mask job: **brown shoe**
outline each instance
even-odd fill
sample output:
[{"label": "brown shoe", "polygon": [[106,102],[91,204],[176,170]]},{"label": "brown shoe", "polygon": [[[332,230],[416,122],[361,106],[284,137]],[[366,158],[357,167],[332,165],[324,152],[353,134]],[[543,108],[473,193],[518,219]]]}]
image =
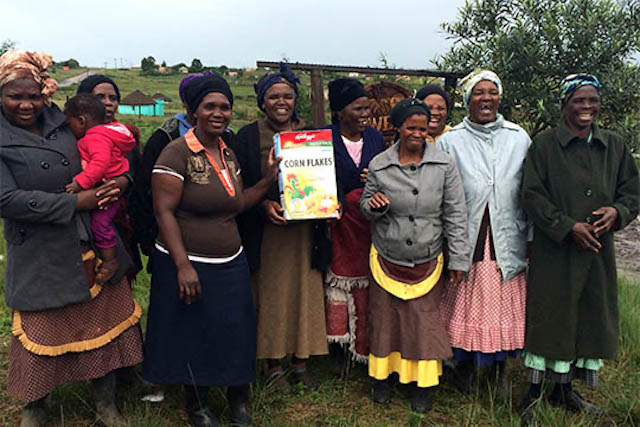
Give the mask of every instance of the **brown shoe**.
[{"label": "brown shoe", "polygon": [[300,384],[306,389],[314,392],[317,388],[317,383],[314,381],[306,369],[302,370],[296,370],[292,371],[291,380],[292,384],[297,385],[295,384]]}]

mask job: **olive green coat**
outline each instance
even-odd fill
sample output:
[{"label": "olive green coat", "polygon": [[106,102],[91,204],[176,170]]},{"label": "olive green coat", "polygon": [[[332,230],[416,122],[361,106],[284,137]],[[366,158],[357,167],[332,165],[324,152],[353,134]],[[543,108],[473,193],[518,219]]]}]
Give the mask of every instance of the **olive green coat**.
[{"label": "olive green coat", "polygon": [[602,248],[597,254],[582,249],[570,236],[574,223],[587,221],[593,211],[604,206],[614,206],[619,216],[613,229],[618,230],[624,227],[638,215],[640,200],[640,184],[637,167],[623,140],[617,135],[594,126],[592,143],[579,138],[563,124],[538,135],[531,146],[525,164],[522,195],[523,207],[534,224],[534,236],[528,280],[525,350],[547,358],[571,361],[580,358],[615,358],[617,352],[619,325],[615,253],[612,231],[600,237]]}]

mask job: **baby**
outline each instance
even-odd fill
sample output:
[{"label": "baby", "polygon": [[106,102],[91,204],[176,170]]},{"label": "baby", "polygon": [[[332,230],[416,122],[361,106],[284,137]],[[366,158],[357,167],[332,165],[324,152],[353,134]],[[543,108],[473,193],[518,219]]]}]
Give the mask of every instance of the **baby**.
[{"label": "baby", "polygon": [[[104,178],[111,178],[121,175],[129,170],[129,165],[126,154],[133,149],[135,142],[133,135],[123,124],[116,121],[104,125],[106,111],[102,103],[94,95],[82,93],[68,100],[64,110],[71,130],[79,140],[78,144],[83,172],[75,176],[71,183],[66,186],[66,192],[75,193],[92,188],[102,183]],[[116,251],[116,233],[112,221],[120,206],[120,199],[105,209],[98,209],[91,212],[91,225],[95,246],[101,250],[102,256],[102,262],[96,276],[96,283],[103,284],[113,276],[119,267]]]}]

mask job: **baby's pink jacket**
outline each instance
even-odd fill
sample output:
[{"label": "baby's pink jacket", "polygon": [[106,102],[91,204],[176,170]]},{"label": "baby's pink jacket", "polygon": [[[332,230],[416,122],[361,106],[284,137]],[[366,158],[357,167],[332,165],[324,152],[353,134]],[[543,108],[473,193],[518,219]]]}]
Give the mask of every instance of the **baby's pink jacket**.
[{"label": "baby's pink jacket", "polygon": [[108,124],[94,126],[86,132],[85,136],[78,141],[78,147],[80,154],[83,171],[74,178],[83,189],[92,188],[104,178],[110,178],[121,175],[129,170],[129,163],[125,155],[132,150],[135,144],[134,136],[121,122],[112,122]]}]

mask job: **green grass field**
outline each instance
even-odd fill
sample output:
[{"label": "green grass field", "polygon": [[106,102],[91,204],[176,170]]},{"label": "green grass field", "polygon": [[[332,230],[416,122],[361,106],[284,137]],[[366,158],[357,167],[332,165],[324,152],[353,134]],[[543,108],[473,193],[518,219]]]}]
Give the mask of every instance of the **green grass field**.
[{"label": "green grass field", "polygon": [[[520,361],[511,362],[512,396],[508,401],[498,401],[488,387],[480,386],[472,395],[462,395],[455,390],[446,371],[441,384],[433,391],[434,407],[427,415],[413,414],[400,386],[388,406],[374,405],[370,398],[370,384],[365,367],[354,366],[347,380],[333,378],[331,361],[325,357],[316,357],[310,361],[310,370],[320,384],[314,392],[294,388],[290,394],[279,393],[259,381],[253,388],[252,405],[253,416],[258,425],[271,426],[303,425],[310,426],[399,426],[406,425],[519,426],[519,405],[526,387],[525,372]],[[621,316],[620,352],[618,360],[607,362],[602,372],[600,386],[595,390],[586,390],[577,384],[582,394],[605,410],[605,415],[597,418],[567,413],[544,404],[539,407],[536,415],[539,425],[575,427],[582,426],[640,426],[640,282],[622,276],[619,281]],[[187,425],[179,387],[169,387],[163,403],[155,404],[143,403],[139,400],[142,390],[136,388],[120,391],[121,409],[130,426],[178,426]],[[51,426],[91,426],[94,418],[90,386],[85,383],[60,385],[52,394],[50,406]],[[124,97],[137,88],[150,95],[159,91],[175,100],[167,109],[166,117],[180,111],[177,89],[181,76],[143,77],[136,71],[107,70],[107,74],[116,80]],[[8,353],[11,336],[11,312],[4,304],[0,304],[0,426],[19,425],[22,404],[6,394]],[[258,117],[252,86],[258,73],[245,73],[242,79],[229,79],[236,97],[234,125],[235,130]],[[139,118],[135,116],[119,116],[120,120],[137,125],[141,129],[143,142],[162,122],[163,118]],[[146,312],[149,293],[149,276],[141,271],[134,285],[134,294]],[[214,411],[225,422],[229,422],[223,390],[215,389],[210,392]],[[62,107],[67,96],[75,93],[76,85],[60,90],[54,99]],[[4,277],[5,243],[0,238],[0,277]],[[412,88],[423,84],[417,81],[409,84]],[[308,78],[304,77],[303,83],[308,84]]]}]

